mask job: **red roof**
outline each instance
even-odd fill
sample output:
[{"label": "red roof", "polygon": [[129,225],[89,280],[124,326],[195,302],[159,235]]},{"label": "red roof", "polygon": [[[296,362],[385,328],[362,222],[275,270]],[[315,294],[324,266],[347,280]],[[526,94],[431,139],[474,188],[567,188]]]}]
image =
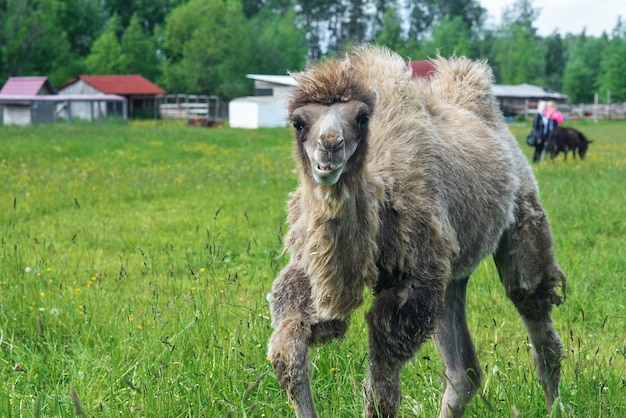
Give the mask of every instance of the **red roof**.
[{"label": "red roof", "polygon": [[56,91],[52,85],[44,75],[39,77],[10,77],[0,91],[0,95],[27,95],[50,94],[56,93]]},{"label": "red roof", "polygon": [[430,61],[423,60],[425,61],[413,61],[408,64],[412,67],[413,78],[422,77],[429,77],[435,70],[433,63]]},{"label": "red roof", "polygon": [[79,80],[81,80],[105,94],[132,95],[148,95],[165,94],[165,90],[149,81],[140,75],[137,74],[133,75],[81,75],[69,81],[63,87],[73,84]]}]

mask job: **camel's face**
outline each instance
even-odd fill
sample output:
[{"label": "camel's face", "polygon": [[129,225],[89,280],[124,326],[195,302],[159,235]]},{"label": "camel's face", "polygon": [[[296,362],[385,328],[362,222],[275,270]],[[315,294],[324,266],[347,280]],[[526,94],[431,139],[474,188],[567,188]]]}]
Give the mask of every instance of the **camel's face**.
[{"label": "camel's face", "polygon": [[367,132],[367,127],[371,111],[367,104],[357,101],[339,102],[328,105],[317,103],[309,103],[294,110],[289,118],[294,127],[301,151],[305,153],[310,166],[310,172],[317,183],[324,185],[334,185],[349,167],[349,161],[360,145]]}]

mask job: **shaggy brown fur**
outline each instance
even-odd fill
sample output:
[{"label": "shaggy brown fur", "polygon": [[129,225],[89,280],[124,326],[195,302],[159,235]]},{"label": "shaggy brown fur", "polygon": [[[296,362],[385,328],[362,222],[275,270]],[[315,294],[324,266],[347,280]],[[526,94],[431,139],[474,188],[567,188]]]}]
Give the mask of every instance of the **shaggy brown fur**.
[{"label": "shaggy brown fur", "polygon": [[538,190],[529,165],[506,126],[490,91],[492,76],[488,66],[462,58],[434,60],[436,71],[432,78],[414,81],[402,58],[387,50],[365,46],[342,58],[312,65],[303,73],[294,75],[300,85],[288,107],[288,115],[295,128],[297,161],[300,169],[300,185],[290,198],[286,246],[292,259],[274,282],[270,298],[274,331],[269,344],[269,356],[280,384],[287,390],[299,417],[316,417],[309,376],[308,347],[344,335],[348,317],[362,302],[366,286],[374,291],[374,299],[366,317],[369,327],[369,375],[365,386],[367,417],[396,417],[401,399],[399,375],[402,367],[432,334],[444,360],[447,383],[442,400],[440,417],[459,416],[480,384],[480,369],[465,321],[465,293],[468,277],[486,255],[493,254],[504,288],[521,315],[534,346],[533,355],[549,409],[559,396],[561,344],[549,317],[553,305],[562,303],[556,287],[565,288],[566,278],[554,260],[550,227],[539,201]]}]

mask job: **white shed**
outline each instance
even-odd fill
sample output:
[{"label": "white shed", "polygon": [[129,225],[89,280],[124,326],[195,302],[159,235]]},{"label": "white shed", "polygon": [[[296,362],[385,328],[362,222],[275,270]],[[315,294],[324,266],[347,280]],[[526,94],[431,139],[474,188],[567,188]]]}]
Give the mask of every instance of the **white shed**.
[{"label": "white shed", "polygon": [[32,118],[31,111],[31,104],[28,102],[19,102],[13,103],[4,104],[3,108],[2,117],[2,123],[5,125],[9,125],[26,126],[31,125]]},{"label": "white shed", "polygon": [[234,99],[229,102],[229,126],[235,128],[243,128],[254,129],[262,127],[283,127],[287,126],[286,113],[287,98],[283,97],[263,96],[251,96]]},{"label": "white shed", "polygon": [[[10,77],[0,91],[0,108],[2,108],[1,117],[3,125],[13,125],[26,126],[35,123],[47,123],[54,122],[57,116],[55,107],[53,103],[36,100],[38,96],[56,95],[57,91],[45,76],[40,77]],[[15,98],[28,97],[28,100],[19,100]]]},{"label": "white shed", "polygon": [[272,96],[276,97],[289,98],[295,88],[298,84],[294,78],[288,75],[275,75],[253,74],[247,74],[247,78],[254,80],[255,96]]}]

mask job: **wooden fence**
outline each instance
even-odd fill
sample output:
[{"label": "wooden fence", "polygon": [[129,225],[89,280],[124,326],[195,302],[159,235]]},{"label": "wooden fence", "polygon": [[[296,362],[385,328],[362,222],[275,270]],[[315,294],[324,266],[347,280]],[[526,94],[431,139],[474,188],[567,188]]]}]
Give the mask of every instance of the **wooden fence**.
[{"label": "wooden fence", "polygon": [[215,96],[199,95],[172,94],[159,97],[159,114],[162,119],[185,119],[189,125],[200,126],[211,126],[217,124],[223,123],[223,119],[220,114],[222,113],[219,99]]},{"label": "wooden fence", "polygon": [[588,104],[570,105],[569,114],[571,120],[581,120],[585,119],[602,120],[622,120],[626,119],[626,103],[606,104],[599,104]]},{"label": "wooden fence", "polygon": [[[562,112],[566,120],[626,120],[626,103],[603,104],[599,103],[593,104],[574,104],[562,103],[557,105],[558,110]],[[525,115],[527,119],[531,119],[537,111],[536,106],[536,102],[527,102],[527,106],[521,113]]]}]

